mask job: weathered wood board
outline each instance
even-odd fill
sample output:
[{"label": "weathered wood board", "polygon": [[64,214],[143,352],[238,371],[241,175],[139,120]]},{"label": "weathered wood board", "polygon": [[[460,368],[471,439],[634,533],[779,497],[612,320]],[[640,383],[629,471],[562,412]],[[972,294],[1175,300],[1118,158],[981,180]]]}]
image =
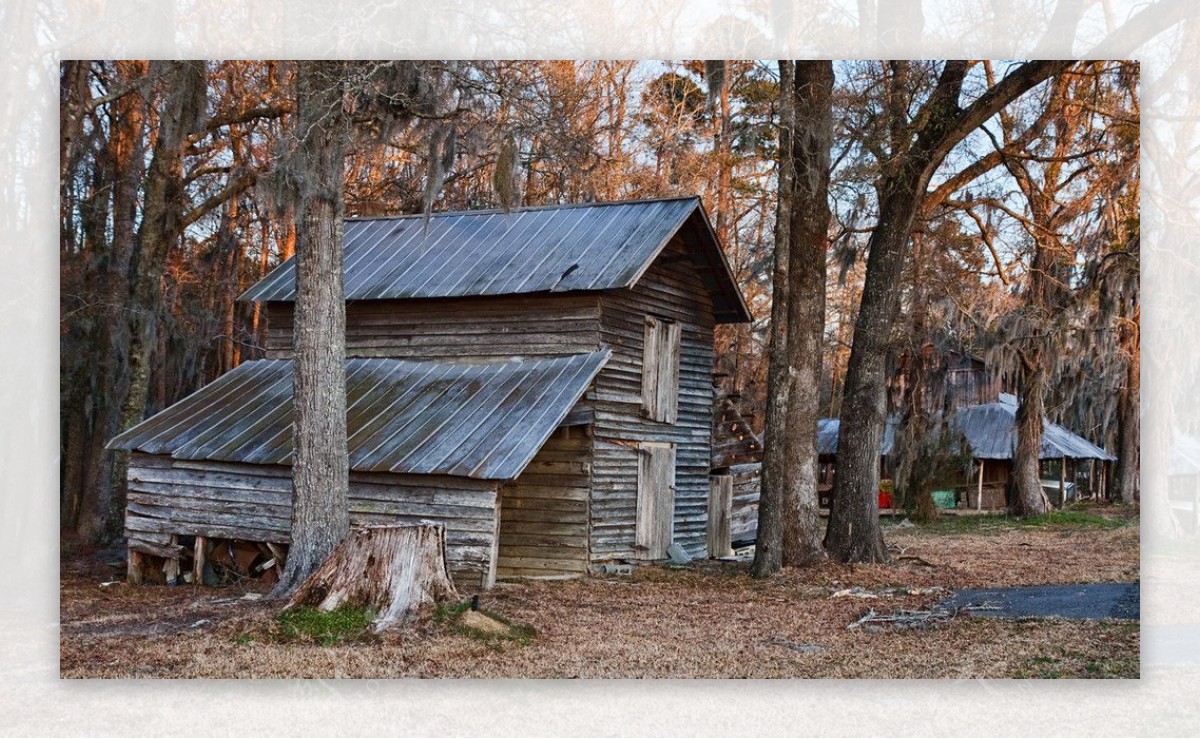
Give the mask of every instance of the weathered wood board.
[{"label": "weathered wood board", "polygon": [[[132,549],[143,550],[171,534],[281,543],[290,541],[291,483],[289,467],[173,460],[167,456],[136,453],[130,459],[126,533]],[[465,590],[490,587],[495,578],[497,494],[496,482],[439,476],[423,476],[352,472],[350,476],[350,515],[352,524],[361,525],[436,523],[446,527],[447,559],[456,585]]]}]

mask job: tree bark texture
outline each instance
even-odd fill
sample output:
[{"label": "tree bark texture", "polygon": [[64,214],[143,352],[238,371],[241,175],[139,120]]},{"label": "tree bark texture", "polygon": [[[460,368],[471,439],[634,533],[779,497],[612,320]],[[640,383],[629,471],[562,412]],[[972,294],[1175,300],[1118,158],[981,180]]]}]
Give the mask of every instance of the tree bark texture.
[{"label": "tree bark texture", "polygon": [[293,497],[291,545],[285,570],[274,593],[285,596],[310,576],[348,532],[348,459],[346,433],[345,358],[345,309],[343,279],[343,167],[347,126],[342,97],[343,66],[336,62],[300,62],[297,77],[298,121],[298,152],[288,167],[291,186],[299,196],[299,218],[296,256],[297,290],[294,322],[295,348],[293,384]]},{"label": "tree bark texture", "polygon": [[1033,516],[1045,514],[1049,508],[1049,502],[1041,485],[1040,456],[1044,411],[1044,401],[1047,379],[1047,370],[1042,364],[1040,352],[1035,352],[1032,356],[1022,359],[1023,375],[1016,418],[1017,440],[1013,461],[1013,472],[1017,490],[1016,511],[1020,516]]},{"label": "tree bark texture", "polygon": [[445,557],[445,531],[442,526],[419,525],[415,526],[378,526],[353,529],[313,574],[303,582],[289,601],[287,609],[305,605],[327,612],[342,606],[376,609],[377,615],[370,630],[376,633],[411,619],[422,605],[444,602],[458,597],[447,568]]},{"label": "tree bark texture", "polygon": [[771,319],[768,352],[766,420],[764,431],[764,452],[754,558],[751,569],[753,576],[761,578],[777,572],[782,568],[783,516],[785,477],[784,450],[787,442],[788,374],[787,352],[789,320],[788,304],[790,281],[790,239],[792,198],[784,195],[791,193],[794,176],[793,141],[795,130],[795,87],[783,81],[793,79],[795,66],[791,60],[780,60],[780,75],[778,167]]},{"label": "tree bark texture", "polygon": [[826,256],[831,215],[828,200],[833,140],[832,96],[834,77],[831,61],[798,61],[795,65],[795,125],[792,148],[793,170],[787,316],[788,387],[786,417],[786,443],[783,450],[784,483],[783,508],[783,565],[802,566],[825,559],[819,518],[817,427],[819,412],[825,314]]},{"label": "tree bark texture", "polygon": [[1137,326],[1138,316],[1123,329],[1133,334],[1128,341],[1131,349],[1126,370],[1125,382],[1118,395],[1118,427],[1116,472],[1115,479],[1118,492],[1122,503],[1133,504],[1140,499],[1139,481],[1140,461],[1140,350]]}]

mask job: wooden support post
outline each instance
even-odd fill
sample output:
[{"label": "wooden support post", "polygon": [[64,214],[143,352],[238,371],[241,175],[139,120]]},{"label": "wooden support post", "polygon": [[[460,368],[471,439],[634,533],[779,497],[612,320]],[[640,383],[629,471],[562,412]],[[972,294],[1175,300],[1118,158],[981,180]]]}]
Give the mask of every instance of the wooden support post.
[{"label": "wooden support post", "polygon": [[[179,556],[165,558],[163,569],[165,580],[167,585],[177,585],[181,569]],[[170,540],[170,545],[178,546],[178,535],[171,535]]]},{"label": "wooden support post", "polygon": [[204,585],[204,569],[206,560],[207,548],[207,537],[198,535],[195,537],[193,571],[193,585]]},{"label": "wooden support post", "polygon": [[143,581],[143,573],[144,557],[142,553],[130,547],[127,551],[127,582],[131,585],[141,585]]},{"label": "wooden support post", "polygon": [[985,460],[980,459],[977,490],[977,511],[982,511],[982,497],[984,477]]},{"label": "wooden support post", "polygon": [[1088,478],[1089,482],[1089,498],[1092,500],[1097,500],[1097,491],[1098,491],[1096,475],[1096,462],[1094,459],[1089,461],[1089,474]]},{"label": "wooden support post", "polygon": [[1080,499],[1079,472],[1079,464],[1077,460],[1072,460],[1071,465],[1071,480],[1073,487],[1073,495],[1076,500]]},{"label": "wooden support post", "polygon": [[709,558],[719,558],[733,556],[731,540],[731,525],[733,494],[733,475],[711,475],[708,502],[707,543]]},{"label": "wooden support post", "polygon": [[1066,482],[1066,458],[1065,456],[1060,459],[1059,479],[1060,485],[1060,508],[1065,508],[1067,500],[1066,495],[1066,490],[1065,486]]},{"label": "wooden support post", "polygon": [[266,542],[266,546],[271,553],[275,563],[275,567],[277,570],[279,575],[282,576],[285,563],[285,557],[281,549],[276,545],[270,542]]}]

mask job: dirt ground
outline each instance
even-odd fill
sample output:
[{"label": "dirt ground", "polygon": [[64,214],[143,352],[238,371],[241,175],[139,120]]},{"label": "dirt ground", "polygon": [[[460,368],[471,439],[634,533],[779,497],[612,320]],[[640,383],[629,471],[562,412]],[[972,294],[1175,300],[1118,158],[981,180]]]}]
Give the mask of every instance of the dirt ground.
[{"label": "dirt ground", "polygon": [[482,607],[526,628],[521,640],[480,639],[433,617],[379,636],[362,635],[326,647],[314,639],[281,639],[276,604],[252,598],[266,589],[257,583],[219,588],[102,585],[121,574],[93,552],[64,557],[61,576],[61,676],[68,678],[396,678],[400,677],[459,678],[828,678],[1139,677],[1139,626],[1132,621],[997,620],[960,613],[902,627],[869,621],[847,628],[865,616],[927,610],[957,588],[1087,582],[1126,582],[1139,580],[1138,519],[1128,511],[1108,507],[1090,512],[1112,520],[1112,528],[1067,518],[1036,527],[994,517],[949,519],[927,526],[884,529],[893,558],[892,564],[847,566],[832,563],[759,581],[749,578],[746,563],[702,562],[684,568],[638,567],[632,576],[502,584],[481,596]]}]

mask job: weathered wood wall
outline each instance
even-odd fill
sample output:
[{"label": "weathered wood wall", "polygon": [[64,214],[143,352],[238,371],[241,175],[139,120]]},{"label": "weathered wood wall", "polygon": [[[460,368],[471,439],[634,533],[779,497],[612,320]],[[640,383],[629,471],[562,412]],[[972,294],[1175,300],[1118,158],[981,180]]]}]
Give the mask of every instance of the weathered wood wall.
[{"label": "weathered wood wall", "polygon": [[[126,533],[132,549],[153,553],[169,543],[171,534],[227,538],[285,544],[290,540],[291,486],[290,467],[176,460],[166,456],[134,453],[130,459]],[[352,524],[436,523],[446,526],[447,560],[456,585],[466,591],[489,587],[495,579],[497,532],[497,483],[444,476],[421,476],[352,472],[350,478],[350,515]]]},{"label": "weathered wood wall", "polygon": [[579,576],[586,573],[588,565],[588,516],[591,469],[591,428],[586,426],[561,427],[546,443],[518,479],[500,487],[499,552],[497,574],[498,578]]},{"label": "weathered wood wall", "polygon": [[757,528],[758,505],[761,491],[761,463],[749,463],[730,467],[726,473],[732,478],[732,507],[730,529],[732,541],[754,540]]},{"label": "weathered wood wall", "polygon": [[[540,356],[592,352],[599,348],[599,297],[595,294],[500,296],[437,299],[352,301],[347,304],[347,357],[390,357],[414,359],[508,358],[514,356]],[[293,303],[272,302],[267,304],[268,328],[267,358],[289,358],[292,345]]]},{"label": "weathered wood wall", "polygon": [[[711,446],[711,426],[714,317],[711,298],[678,236],[631,290],[608,291],[601,296],[601,341],[614,352],[585,399],[594,408],[596,436],[591,513],[591,561],[596,562],[617,558],[639,558],[642,554],[634,549],[638,476],[638,443],[642,441],[670,442],[676,445],[674,540],[694,556],[703,556],[706,545],[706,517]],[[682,327],[678,417],[674,424],[651,421],[642,412],[642,360],[646,315],[674,320]]]},{"label": "weathered wood wall", "polygon": [[[642,556],[634,547],[638,480],[638,444],[644,440],[676,444],[674,539],[695,557],[705,554],[708,484],[711,454],[713,339],[714,318],[711,296],[678,235],[633,289],[584,294],[503,296],[420,300],[353,301],[347,305],[347,356],[386,356],[427,359],[498,358],[590,352],[608,345],[614,354],[568,422],[595,421],[590,497],[584,524],[543,520],[539,541],[549,541],[562,531],[564,549],[573,549],[582,530],[589,562]],[[647,315],[676,322],[681,330],[678,412],[676,423],[655,422],[644,416],[642,406],[642,356]],[[532,526],[508,527],[503,510],[500,517],[503,575],[529,574],[530,569],[561,574],[578,572],[572,559],[556,559],[527,549]],[[283,358],[290,355],[292,314],[291,303],[268,303],[268,357]],[[529,507],[519,493],[509,497],[520,516],[552,515]],[[526,568],[519,558],[541,563]]]}]

